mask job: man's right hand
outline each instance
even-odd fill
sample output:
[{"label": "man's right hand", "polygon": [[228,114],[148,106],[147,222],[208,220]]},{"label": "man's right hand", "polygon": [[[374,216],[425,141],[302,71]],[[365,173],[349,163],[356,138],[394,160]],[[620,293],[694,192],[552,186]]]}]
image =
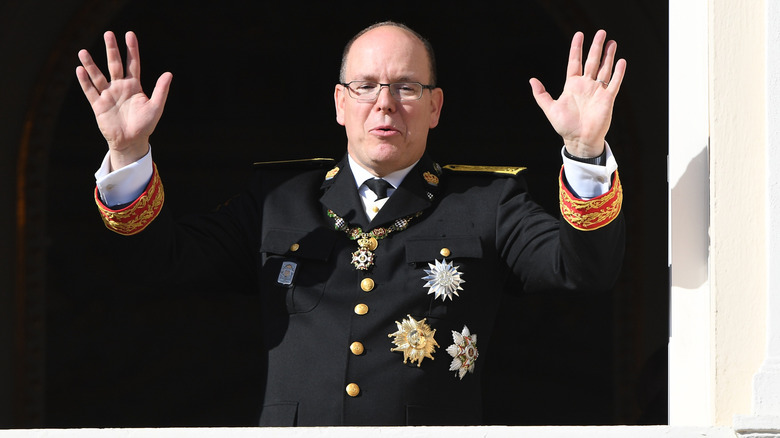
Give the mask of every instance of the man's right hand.
[{"label": "man's right hand", "polygon": [[140,159],[148,152],[149,138],[156,126],[162,114],[172,79],[172,74],[168,72],[161,75],[157,82],[150,98],[142,90],[140,79],[140,63],[138,42],[134,32],[128,32],[125,37],[127,48],[126,73],[123,66],[116,39],[111,31],[104,33],[110,82],[96,65],[87,50],[81,50],[78,55],[82,65],[76,68],[76,75],[83,91],[93,110],[99,127],[109,146],[111,170],[117,170]]}]

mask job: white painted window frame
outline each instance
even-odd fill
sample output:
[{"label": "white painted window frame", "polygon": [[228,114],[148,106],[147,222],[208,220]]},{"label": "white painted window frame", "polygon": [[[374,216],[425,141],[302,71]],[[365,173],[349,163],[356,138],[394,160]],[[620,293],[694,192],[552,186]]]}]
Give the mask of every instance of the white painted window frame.
[{"label": "white painted window frame", "polygon": [[709,186],[708,27],[708,2],[696,0],[669,0],[669,155],[668,159],[669,217],[670,306],[669,375],[669,425],[713,425],[711,388],[712,374],[710,352],[710,294],[708,264]]}]

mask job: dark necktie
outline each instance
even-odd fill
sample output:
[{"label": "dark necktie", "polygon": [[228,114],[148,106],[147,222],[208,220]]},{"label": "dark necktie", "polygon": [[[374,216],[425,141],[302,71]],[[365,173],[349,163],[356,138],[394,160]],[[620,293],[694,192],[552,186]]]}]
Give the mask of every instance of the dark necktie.
[{"label": "dark necktie", "polygon": [[365,181],[364,184],[370,189],[377,195],[377,200],[383,199],[387,197],[387,189],[393,186],[383,179],[372,178]]}]

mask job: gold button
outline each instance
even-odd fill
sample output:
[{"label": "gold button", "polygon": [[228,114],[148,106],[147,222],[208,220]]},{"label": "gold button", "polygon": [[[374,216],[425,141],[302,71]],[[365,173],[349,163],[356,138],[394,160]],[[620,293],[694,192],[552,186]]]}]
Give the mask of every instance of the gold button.
[{"label": "gold button", "polygon": [[443,248],[440,250],[440,254],[444,257],[447,257],[451,255],[451,251],[447,248]]},{"label": "gold button", "polygon": [[290,251],[295,252],[299,249],[300,245],[297,243],[291,244]]},{"label": "gold button", "polygon": [[375,206],[373,206],[372,209],[373,212],[376,213],[379,211],[379,207]]},{"label": "gold button", "polygon": [[351,383],[347,385],[346,390],[347,394],[352,397],[355,397],[359,395],[360,391],[360,389],[358,385],[354,383]]},{"label": "gold button", "polygon": [[372,278],[365,278],[361,281],[360,285],[362,290],[366,292],[372,291],[375,285],[375,284]]},{"label": "gold button", "polygon": [[369,310],[367,305],[362,303],[357,305],[356,305],[354,309],[354,312],[359,315],[365,315],[368,311]]},{"label": "gold button", "polygon": [[362,343],[356,341],[351,344],[350,347],[351,352],[355,355],[361,355],[364,351],[364,347]]}]

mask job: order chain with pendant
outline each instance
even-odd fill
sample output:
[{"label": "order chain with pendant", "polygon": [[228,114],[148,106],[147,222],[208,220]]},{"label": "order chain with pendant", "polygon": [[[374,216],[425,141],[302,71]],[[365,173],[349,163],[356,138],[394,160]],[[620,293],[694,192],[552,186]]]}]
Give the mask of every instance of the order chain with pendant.
[{"label": "order chain with pendant", "polygon": [[351,240],[357,241],[358,245],[358,249],[352,253],[352,264],[358,270],[369,270],[374,264],[374,255],[373,251],[378,247],[378,240],[383,239],[393,232],[406,230],[413,219],[421,215],[422,211],[416,213],[396,220],[388,227],[377,227],[368,232],[364,232],[361,227],[355,226],[351,227],[347,221],[339,216],[331,210],[328,210],[327,215],[335,220],[334,229],[345,232]]}]

